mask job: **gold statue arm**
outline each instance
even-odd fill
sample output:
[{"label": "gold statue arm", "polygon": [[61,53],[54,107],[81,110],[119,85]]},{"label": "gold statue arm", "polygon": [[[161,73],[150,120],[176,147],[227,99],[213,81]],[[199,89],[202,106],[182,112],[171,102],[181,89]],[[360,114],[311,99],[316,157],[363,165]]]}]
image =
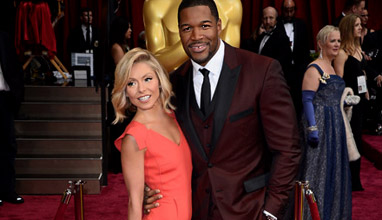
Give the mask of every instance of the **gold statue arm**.
[{"label": "gold statue arm", "polygon": [[[174,70],[187,60],[188,58],[184,51],[178,34],[175,31],[175,43],[171,44],[168,36],[166,36],[165,30],[167,29],[166,25],[172,25],[170,28],[177,30],[177,8],[179,4],[175,4],[177,1],[164,1],[146,0],[144,4],[143,10],[146,38],[147,49],[152,52],[168,72],[172,72]],[[165,23],[164,17],[169,10],[173,10],[174,14],[174,20],[171,24]]]},{"label": "gold statue arm", "polygon": [[242,13],[242,6],[241,1],[235,0],[218,0],[216,2],[221,20],[222,20],[222,30],[219,37],[229,44],[235,47],[240,47],[240,35],[241,31]]},{"label": "gold statue arm", "polygon": [[156,53],[155,54],[156,57],[159,61],[169,73],[170,73],[176,69],[187,60],[189,59],[185,52],[181,43],[181,41],[178,41],[177,43],[171,46],[164,48]]}]

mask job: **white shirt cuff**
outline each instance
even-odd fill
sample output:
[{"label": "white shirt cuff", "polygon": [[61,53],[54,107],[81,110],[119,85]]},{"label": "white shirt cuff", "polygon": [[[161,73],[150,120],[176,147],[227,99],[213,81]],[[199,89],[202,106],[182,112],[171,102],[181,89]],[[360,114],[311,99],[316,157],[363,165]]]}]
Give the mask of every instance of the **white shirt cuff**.
[{"label": "white shirt cuff", "polygon": [[273,215],[267,211],[265,210],[263,210],[263,214],[267,217],[271,217],[272,220],[277,220],[277,218]]}]

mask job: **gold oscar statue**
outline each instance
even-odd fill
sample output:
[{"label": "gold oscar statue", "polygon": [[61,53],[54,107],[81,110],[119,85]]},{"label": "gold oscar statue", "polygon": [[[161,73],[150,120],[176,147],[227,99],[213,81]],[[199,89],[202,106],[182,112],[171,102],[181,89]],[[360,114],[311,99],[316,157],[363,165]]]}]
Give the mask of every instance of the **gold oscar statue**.
[{"label": "gold oscar statue", "polygon": [[[163,66],[170,72],[174,70],[187,60],[189,58],[184,51],[180,39],[178,29],[178,22],[177,11],[181,0],[145,0],[143,8],[143,13],[146,36],[147,49],[154,53]],[[229,44],[236,47],[240,47],[240,37],[242,14],[242,6],[240,0],[215,0],[222,23],[222,30],[220,36],[220,38]]]}]

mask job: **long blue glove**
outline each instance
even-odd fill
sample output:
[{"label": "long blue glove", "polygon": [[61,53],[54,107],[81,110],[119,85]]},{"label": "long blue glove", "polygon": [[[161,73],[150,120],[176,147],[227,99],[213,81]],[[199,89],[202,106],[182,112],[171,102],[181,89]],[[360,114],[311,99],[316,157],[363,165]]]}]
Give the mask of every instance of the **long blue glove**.
[{"label": "long blue glove", "polygon": [[[315,91],[308,90],[304,90],[303,92],[302,90],[302,99],[304,111],[305,114],[307,119],[309,128],[313,128],[316,124],[313,104],[312,102],[315,95]],[[313,147],[317,146],[319,141],[318,136],[318,131],[317,129],[313,130],[311,129],[308,134],[308,144]]]}]

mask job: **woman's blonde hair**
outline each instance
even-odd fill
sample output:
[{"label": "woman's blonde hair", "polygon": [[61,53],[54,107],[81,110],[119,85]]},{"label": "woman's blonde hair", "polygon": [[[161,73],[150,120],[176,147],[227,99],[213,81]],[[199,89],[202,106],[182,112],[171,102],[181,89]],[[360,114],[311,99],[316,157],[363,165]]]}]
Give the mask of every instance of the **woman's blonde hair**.
[{"label": "woman's blonde hair", "polygon": [[115,120],[112,122],[115,124],[123,121],[126,117],[126,110],[132,111],[136,111],[136,107],[132,105],[126,93],[126,89],[133,65],[137,63],[144,63],[151,67],[156,74],[158,78],[159,82],[160,94],[159,98],[162,105],[166,112],[171,113],[170,109],[175,110],[175,108],[170,102],[171,97],[175,95],[172,90],[172,86],[169,80],[169,74],[162,66],[154,56],[152,53],[144,49],[138,48],[134,48],[125,54],[116,67],[115,73],[115,77],[114,88],[112,92],[112,102],[116,116]]},{"label": "woman's blonde hair", "polygon": [[[320,41],[322,43],[320,44],[325,44],[330,34],[335,31],[339,31],[339,28],[331,25],[326,25],[319,31],[316,37],[317,43],[317,47],[319,44]],[[321,49],[323,48],[318,48]]]},{"label": "woman's blonde hair", "polygon": [[342,18],[339,27],[341,35],[341,49],[342,49],[347,53],[351,55],[355,53],[356,49],[356,48],[360,47],[360,39],[355,37],[354,34],[354,29],[357,18],[361,20],[360,16],[359,16],[355,14],[349,14]]}]

